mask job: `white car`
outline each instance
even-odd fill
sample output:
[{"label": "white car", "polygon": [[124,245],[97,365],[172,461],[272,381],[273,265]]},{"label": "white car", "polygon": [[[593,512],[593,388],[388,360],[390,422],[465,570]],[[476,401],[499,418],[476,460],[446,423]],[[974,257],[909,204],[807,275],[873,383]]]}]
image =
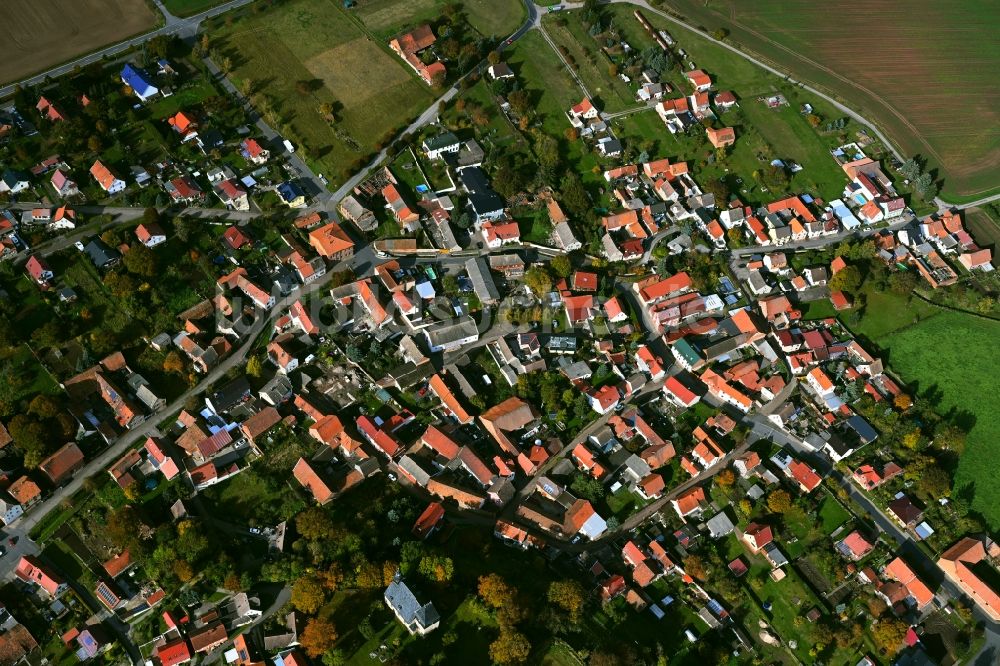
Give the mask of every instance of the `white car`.
[{"label": "white car", "polygon": [[82,252],[86,249],[85,248],[82,242],[78,241],[74,243],[74,247],[79,251]]}]

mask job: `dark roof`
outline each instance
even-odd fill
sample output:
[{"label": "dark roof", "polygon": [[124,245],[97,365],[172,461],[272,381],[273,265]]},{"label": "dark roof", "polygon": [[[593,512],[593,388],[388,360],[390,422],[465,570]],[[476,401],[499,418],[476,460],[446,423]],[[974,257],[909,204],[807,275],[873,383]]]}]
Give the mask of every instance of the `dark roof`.
[{"label": "dark roof", "polygon": [[460,143],[458,138],[452,131],[446,131],[438,135],[424,140],[423,144],[426,150],[435,150],[454,145]]},{"label": "dark roof", "polygon": [[830,432],[825,445],[830,447],[834,451],[841,457],[847,455],[855,449],[854,445],[846,441],[835,433]]},{"label": "dark roof", "polygon": [[503,210],[505,206],[504,202],[500,196],[491,190],[485,192],[469,193],[469,204],[475,212],[479,215],[496,211]]},{"label": "dark roof", "polygon": [[112,248],[99,238],[95,238],[86,244],[84,249],[93,263],[99,268],[105,267],[119,260],[121,255],[116,249]]},{"label": "dark roof", "polygon": [[878,433],[862,416],[855,414],[845,421],[845,426],[854,431],[862,442],[866,444],[874,441],[878,438]]},{"label": "dark roof", "polygon": [[470,193],[477,192],[493,192],[488,179],[484,171],[478,167],[469,167],[462,169],[458,174],[463,185]]},{"label": "dark roof", "polygon": [[221,412],[225,412],[234,407],[245,399],[251,392],[251,387],[246,378],[242,376],[240,376],[211,394],[210,400],[215,409]]},{"label": "dark roof", "polygon": [[918,521],[922,515],[922,511],[913,504],[909,497],[904,495],[894,500],[888,504],[888,508],[902,523],[909,524]]}]

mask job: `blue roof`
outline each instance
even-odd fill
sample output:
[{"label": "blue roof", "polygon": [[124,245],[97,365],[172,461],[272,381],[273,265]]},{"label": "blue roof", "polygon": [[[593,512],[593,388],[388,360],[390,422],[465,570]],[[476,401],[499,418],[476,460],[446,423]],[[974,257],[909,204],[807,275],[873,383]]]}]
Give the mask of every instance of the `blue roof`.
[{"label": "blue roof", "polygon": [[299,197],[304,197],[305,193],[298,185],[291,181],[289,181],[279,185],[277,188],[278,195],[286,202],[290,202]]},{"label": "blue roof", "polygon": [[147,74],[142,70],[131,65],[131,63],[126,63],[122,70],[121,75],[122,80],[130,87],[141,97],[146,97],[158,92],[158,88],[151,83]]}]

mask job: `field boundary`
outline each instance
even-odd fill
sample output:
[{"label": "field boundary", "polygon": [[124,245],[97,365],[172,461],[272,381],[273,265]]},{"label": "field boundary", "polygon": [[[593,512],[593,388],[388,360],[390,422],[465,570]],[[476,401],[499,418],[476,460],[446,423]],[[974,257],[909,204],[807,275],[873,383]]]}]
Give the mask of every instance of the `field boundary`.
[{"label": "field boundary", "polygon": [[[739,55],[785,79],[790,83],[823,97],[857,121],[870,127],[894,155],[903,162],[908,158],[903,154],[895,134],[885,124],[865,117],[852,106],[857,103],[848,100],[827,85],[817,81],[814,77],[806,76],[800,81],[783,65],[729,34],[724,41],[715,39],[704,26],[700,26],[696,20],[672,5],[665,9],[650,8],[651,12],[667,19]],[[731,27],[756,37],[781,50],[787,52],[806,66],[825,72],[871,98],[875,104],[887,110],[911,130],[912,138],[927,150],[926,154],[938,162],[933,165],[941,171],[941,179],[946,185],[948,181],[948,171],[937,152],[907,118],[897,111],[879,95],[862,84],[843,77],[834,70],[810,59],[761,34],[732,16],[728,17],[714,10],[710,10],[714,18],[723,23],[722,28]],[[1000,183],[979,190],[952,194],[938,194],[938,200],[943,204],[960,206],[973,204],[985,199],[1000,199]],[[866,113],[871,114],[864,104],[860,108]],[[632,4],[637,4],[636,0],[620,0]],[[895,140],[889,140],[888,134],[893,134]]]}]

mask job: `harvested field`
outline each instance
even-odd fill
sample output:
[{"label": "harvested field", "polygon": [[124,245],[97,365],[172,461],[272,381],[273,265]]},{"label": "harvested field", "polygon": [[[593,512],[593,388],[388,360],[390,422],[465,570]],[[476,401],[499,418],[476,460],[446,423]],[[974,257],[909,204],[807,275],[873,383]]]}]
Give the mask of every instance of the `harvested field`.
[{"label": "harvested field", "polygon": [[[944,179],[943,195],[955,200],[968,200],[1000,190],[1000,89],[995,84],[995,72],[1000,62],[1000,42],[994,37],[1000,25],[1000,4],[973,0],[956,0],[946,3],[918,0],[902,3],[891,0],[876,0],[844,11],[840,5],[786,0],[761,0],[751,3],[734,0],[671,0],[668,5],[697,25],[712,31],[721,28],[730,32],[729,39],[793,75],[834,95],[881,126],[906,154],[923,156],[937,176]],[[671,28],[683,48],[686,33],[675,26]],[[883,27],[875,34],[872,26]]]},{"label": "harvested field", "polygon": [[157,17],[144,0],[6,0],[3,7],[5,44],[4,56],[0,61],[0,82],[7,83],[21,79],[90,52],[152,29],[157,25]]},{"label": "harvested field", "polygon": [[195,15],[223,2],[225,0],[163,0],[163,4],[171,14],[180,17],[185,17]]}]

